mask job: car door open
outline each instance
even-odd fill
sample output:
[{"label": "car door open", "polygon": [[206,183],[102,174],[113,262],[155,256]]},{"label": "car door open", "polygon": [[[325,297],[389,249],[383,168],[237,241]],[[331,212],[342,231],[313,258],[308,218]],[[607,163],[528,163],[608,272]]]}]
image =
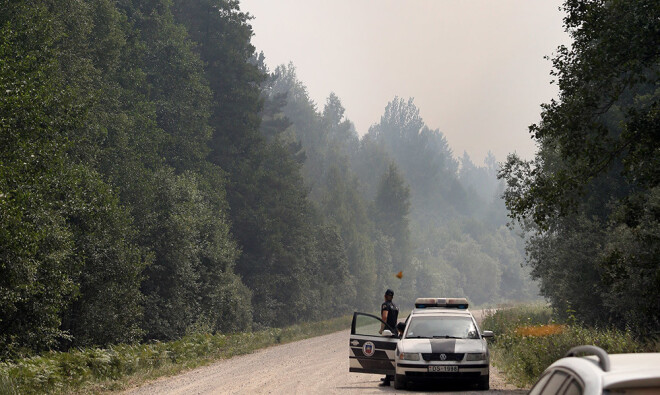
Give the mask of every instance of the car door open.
[{"label": "car door open", "polygon": [[[353,372],[391,375],[395,375],[395,352],[397,344],[399,340],[396,329],[392,328],[377,317],[370,314],[355,312],[353,318],[351,328],[351,333],[349,343],[349,371]],[[390,336],[384,336],[379,333],[382,324],[394,335]]]}]

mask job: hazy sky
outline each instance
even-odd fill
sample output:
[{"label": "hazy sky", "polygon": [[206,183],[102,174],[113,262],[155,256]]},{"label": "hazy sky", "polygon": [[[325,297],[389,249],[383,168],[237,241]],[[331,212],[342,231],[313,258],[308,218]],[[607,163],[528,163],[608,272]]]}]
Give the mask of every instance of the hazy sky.
[{"label": "hazy sky", "polygon": [[550,84],[551,62],[542,57],[554,54],[558,45],[570,43],[562,25],[563,12],[557,10],[562,1],[549,0],[241,0],[241,9],[253,15],[254,46],[265,54],[268,66],[272,71],[277,65],[293,62],[300,80],[307,86],[310,95],[321,111],[330,92],[336,92],[346,109],[345,116],[354,123],[359,134],[364,135],[371,125],[379,121],[387,103],[395,97],[413,97],[426,124],[443,132],[457,157],[466,150],[476,164],[482,164],[487,151],[491,150],[501,162],[510,151],[531,159],[536,148],[529,137],[528,126],[540,119],[540,105],[556,96],[557,87]]}]

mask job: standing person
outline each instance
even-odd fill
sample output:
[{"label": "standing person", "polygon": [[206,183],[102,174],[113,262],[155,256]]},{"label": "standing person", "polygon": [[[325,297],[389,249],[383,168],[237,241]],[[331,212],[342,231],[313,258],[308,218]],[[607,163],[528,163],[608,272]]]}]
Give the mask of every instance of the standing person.
[{"label": "standing person", "polygon": [[[393,303],[393,297],[394,293],[392,289],[387,289],[384,296],[385,301],[381,306],[381,313],[382,321],[387,324],[390,328],[396,328],[398,319],[399,308]],[[394,378],[387,374],[384,379],[380,379],[382,380],[381,386],[390,386],[390,381]],[[382,323],[379,333],[383,334],[382,333],[385,328],[385,324]]]},{"label": "standing person", "polygon": [[[382,321],[388,324],[392,328],[396,328],[397,323],[398,319],[399,308],[393,303],[393,297],[394,293],[392,289],[387,289],[384,298],[385,300],[381,306],[381,311]],[[385,325],[381,323],[381,328],[379,333],[383,334],[382,333],[385,328]]]}]

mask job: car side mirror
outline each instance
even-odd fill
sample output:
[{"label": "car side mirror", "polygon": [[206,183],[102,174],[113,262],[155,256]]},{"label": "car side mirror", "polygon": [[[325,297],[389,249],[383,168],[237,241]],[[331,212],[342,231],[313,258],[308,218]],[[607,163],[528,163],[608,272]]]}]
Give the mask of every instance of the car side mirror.
[{"label": "car side mirror", "polygon": [[385,329],[384,331],[383,329],[382,336],[387,337],[392,337],[392,333],[389,329]]},{"label": "car side mirror", "polygon": [[485,330],[487,331],[483,331],[482,336],[482,337],[487,338],[492,338],[494,337],[494,333],[491,331]]}]

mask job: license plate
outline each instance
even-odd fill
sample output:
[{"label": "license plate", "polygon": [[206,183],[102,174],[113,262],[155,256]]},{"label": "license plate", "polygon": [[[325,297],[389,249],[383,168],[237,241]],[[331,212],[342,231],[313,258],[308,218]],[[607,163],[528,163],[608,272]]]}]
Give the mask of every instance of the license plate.
[{"label": "license plate", "polygon": [[429,366],[428,369],[429,372],[457,372],[459,371],[458,366]]}]

